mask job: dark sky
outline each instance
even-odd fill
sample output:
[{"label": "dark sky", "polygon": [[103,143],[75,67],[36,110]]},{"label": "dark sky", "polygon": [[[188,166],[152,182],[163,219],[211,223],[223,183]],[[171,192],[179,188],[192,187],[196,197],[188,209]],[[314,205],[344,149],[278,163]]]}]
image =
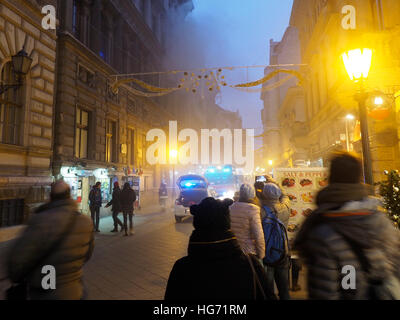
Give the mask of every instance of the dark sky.
[{"label": "dark sky", "polygon": [[[189,24],[189,37],[191,41],[185,49],[194,53],[187,55],[188,62],[193,57],[193,67],[202,67],[202,63],[207,67],[244,66],[253,65],[265,65],[269,63],[269,39],[280,41],[288,25],[292,6],[293,0],[193,0],[195,8],[186,19]],[[225,88],[216,102],[226,109],[234,111],[238,110],[243,118],[243,125],[247,128],[256,128],[259,133],[262,126],[260,112],[263,107],[260,97],[260,93],[251,93],[241,92],[231,88]],[[247,70],[243,69],[225,73],[229,82],[233,84],[256,80],[264,76],[263,68]],[[196,62],[196,52],[198,53]]]}]

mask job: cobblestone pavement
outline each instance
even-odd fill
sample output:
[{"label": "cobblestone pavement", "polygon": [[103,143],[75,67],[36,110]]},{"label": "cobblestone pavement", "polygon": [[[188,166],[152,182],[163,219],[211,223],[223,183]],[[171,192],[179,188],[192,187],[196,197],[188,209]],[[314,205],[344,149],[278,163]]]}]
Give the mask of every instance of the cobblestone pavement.
[{"label": "cobblestone pavement", "polygon": [[[124,299],[147,300],[158,300],[163,299],[168,277],[174,263],[179,258],[186,255],[189,235],[193,229],[191,217],[182,223],[176,224],[173,215],[169,213],[154,213],[136,217],[136,219],[143,219],[142,224],[138,225],[133,236],[123,237],[119,234],[99,234],[96,239],[96,248],[93,256],[85,268],[85,281],[87,285],[89,299]],[[295,293],[291,292],[293,299],[303,299],[307,296],[303,290]],[[304,277],[300,277],[300,283],[304,289]]]},{"label": "cobblestone pavement", "polygon": [[[108,232],[113,228],[111,216],[101,219],[100,229],[102,233],[96,234],[95,250],[92,257],[84,268],[84,280],[88,293],[88,299],[93,300],[163,300],[168,277],[174,263],[178,259],[186,255],[189,236],[192,230],[192,218],[187,219],[177,225],[171,212],[160,213],[155,209],[139,211],[134,218],[135,234],[131,236],[125,237],[120,233],[114,233]],[[305,299],[305,291],[291,293],[294,299]],[[4,290],[9,284],[3,281],[0,285],[0,299],[4,298]],[[300,283],[304,289],[304,280],[301,275]]]}]

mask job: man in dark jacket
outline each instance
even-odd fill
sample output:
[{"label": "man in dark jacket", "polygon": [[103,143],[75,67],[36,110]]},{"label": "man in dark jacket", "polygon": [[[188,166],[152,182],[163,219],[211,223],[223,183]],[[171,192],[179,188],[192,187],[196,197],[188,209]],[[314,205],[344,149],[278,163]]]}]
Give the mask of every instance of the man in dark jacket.
[{"label": "man in dark jacket", "polygon": [[[370,187],[361,183],[362,173],[362,164],[358,157],[348,153],[342,152],[334,155],[331,162],[329,185],[318,193],[316,201],[319,208],[306,219],[295,240],[294,247],[299,251],[307,266],[308,276],[308,294],[311,299],[328,299],[332,300],[345,299],[389,299],[393,291],[381,295],[378,291],[384,291],[388,288],[387,284],[394,287],[398,284],[400,257],[399,249],[400,245],[399,231],[395,229],[385,214],[379,210],[379,200],[370,196],[373,192]],[[350,278],[346,275],[351,269],[355,270],[354,277]]]},{"label": "man in dark jacket", "polygon": [[165,300],[187,300],[191,301],[208,300],[255,300],[263,300],[263,294],[268,299],[276,299],[272,292],[268,290],[265,273],[261,264],[255,256],[245,256],[235,236],[230,229],[230,217],[229,206],[234,202],[230,200],[219,201],[213,198],[206,198],[198,205],[193,205],[190,209],[193,219],[194,230],[189,240],[188,255],[176,261],[170,274],[165,294]]},{"label": "man in dark jacket", "polygon": [[130,228],[129,226],[130,234],[129,232],[130,235],[134,234],[133,227],[133,219],[134,203],[136,200],[136,194],[134,190],[133,190],[128,182],[126,182],[123,189],[121,193],[121,209],[123,213],[124,221],[124,228],[125,232],[124,236],[128,236],[128,221],[128,217],[129,215],[129,220]]},{"label": "man in dark jacket", "polygon": [[[90,219],[86,216],[78,213],[76,202],[70,198],[70,187],[62,180],[53,184],[51,189],[50,202],[39,207],[29,220],[27,228],[9,252],[8,263],[8,274],[13,283],[20,283],[24,281],[28,283],[28,295],[30,300],[78,300],[84,298],[84,288],[82,280],[83,272],[83,266],[90,258],[94,248],[93,231],[93,225]],[[42,283],[46,274],[42,274],[43,266],[53,266],[55,270],[55,288],[44,289]]]},{"label": "man in dark jacket", "polygon": [[120,203],[121,191],[118,181],[114,181],[114,187],[112,195],[112,198],[110,202],[109,201],[105,207],[106,208],[107,208],[112,205],[112,215],[114,223],[114,229],[110,231],[113,232],[118,232],[118,225],[121,226],[121,231],[124,231],[123,224],[119,218],[118,219],[118,214],[122,211],[121,208],[121,201]]},{"label": "man in dark jacket", "polygon": [[95,230],[95,232],[100,232],[99,228],[100,214],[100,208],[102,205],[101,184],[101,182],[97,182],[93,187],[89,194],[91,216]]}]

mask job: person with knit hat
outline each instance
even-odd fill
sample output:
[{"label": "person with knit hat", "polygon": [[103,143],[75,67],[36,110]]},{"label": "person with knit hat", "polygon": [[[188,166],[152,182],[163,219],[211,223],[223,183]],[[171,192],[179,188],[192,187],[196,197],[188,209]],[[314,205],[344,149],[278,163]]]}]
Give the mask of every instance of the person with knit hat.
[{"label": "person with knit hat", "polygon": [[112,205],[112,215],[114,223],[114,229],[109,232],[118,232],[118,224],[121,228],[121,233],[124,229],[124,226],[120,219],[118,218],[118,214],[122,211],[121,208],[121,189],[120,189],[118,181],[114,181],[114,187],[111,201],[109,201],[105,207],[106,208],[107,208]]},{"label": "person with knit hat", "polygon": [[265,255],[265,244],[263,231],[261,223],[260,212],[260,208],[253,203],[255,198],[255,192],[254,187],[248,184],[244,184],[240,187],[238,203],[236,202],[230,206],[230,214],[232,229],[237,238],[241,248],[247,254],[255,254],[259,259],[263,259]]},{"label": "person with knit hat", "polygon": [[[290,213],[289,207],[286,205],[281,203],[280,199],[283,193],[276,183],[270,182],[264,185],[262,194],[259,199],[262,206],[261,215],[262,216],[261,220],[263,221],[267,214],[266,209],[270,210],[281,223],[287,229]],[[289,287],[289,254],[275,267],[265,265],[265,268],[269,286],[274,288],[274,280],[278,289],[280,300],[290,300]],[[265,233],[265,240],[270,237]]]},{"label": "person with knit hat", "polygon": [[[361,160],[357,155],[346,152],[338,152],[333,154],[330,164],[329,184],[317,194],[316,201],[318,208],[305,220],[297,234],[294,243],[294,249],[298,250],[307,267],[308,295],[310,299],[331,300],[400,299],[400,275],[398,271],[400,264],[400,235],[386,215],[380,209],[380,200],[372,196],[373,190],[371,186],[362,183],[363,170]],[[347,275],[343,271],[345,266],[352,266],[355,271],[353,284],[350,288],[343,286],[342,280]]]},{"label": "person with knit hat", "polygon": [[206,198],[198,205],[191,206],[190,211],[193,216],[193,222],[194,230],[189,238],[188,255],[176,261],[169,276],[164,300],[182,301],[217,300],[254,300],[275,299],[274,293],[267,288],[265,273],[257,258],[251,255],[247,255],[242,251],[235,235],[231,229],[229,206],[234,202],[229,199],[223,201],[212,198]]}]

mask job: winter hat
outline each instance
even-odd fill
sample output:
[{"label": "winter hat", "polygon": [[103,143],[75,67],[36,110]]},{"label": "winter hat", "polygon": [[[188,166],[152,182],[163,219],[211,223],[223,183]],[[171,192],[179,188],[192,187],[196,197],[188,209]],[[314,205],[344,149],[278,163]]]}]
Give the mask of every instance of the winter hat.
[{"label": "winter hat", "polygon": [[255,198],[255,191],[254,187],[249,184],[242,184],[240,188],[240,194],[239,201],[242,202],[247,202]]},{"label": "winter hat", "polygon": [[281,189],[274,183],[268,183],[264,185],[263,192],[263,196],[268,200],[277,200],[281,197],[282,193]]},{"label": "winter hat", "polygon": [[337,152],[332,155],[331,161],[329,182],[330,184],[334,183],[338,183],[359,184],[361,181],[363,172],[362,163],[360,159],[357,155],[351,153],[345,152]]},{"label": "winter hat", "polygon": [[193,225],[196,230],[209,231],[225,231],[229,230],[231,226],[229,206],[234,202],[230,199],[226,199],[222,201],[210,197],[203,199],[199,205],[192,205],[190,208],[190,212],[193,216]]},{"label": "winter hat", "polygon": [[115,181],[114,184],[114,188],[118,188],[119,186],[119,185],[118,181]]},{"label": "winter hat", "polygon": [[50,199],[53,201],[70,199],[71,198],[70,191],[71,193],[70,187],[66,182],[62,180],[58,180],[51,185]]}]

